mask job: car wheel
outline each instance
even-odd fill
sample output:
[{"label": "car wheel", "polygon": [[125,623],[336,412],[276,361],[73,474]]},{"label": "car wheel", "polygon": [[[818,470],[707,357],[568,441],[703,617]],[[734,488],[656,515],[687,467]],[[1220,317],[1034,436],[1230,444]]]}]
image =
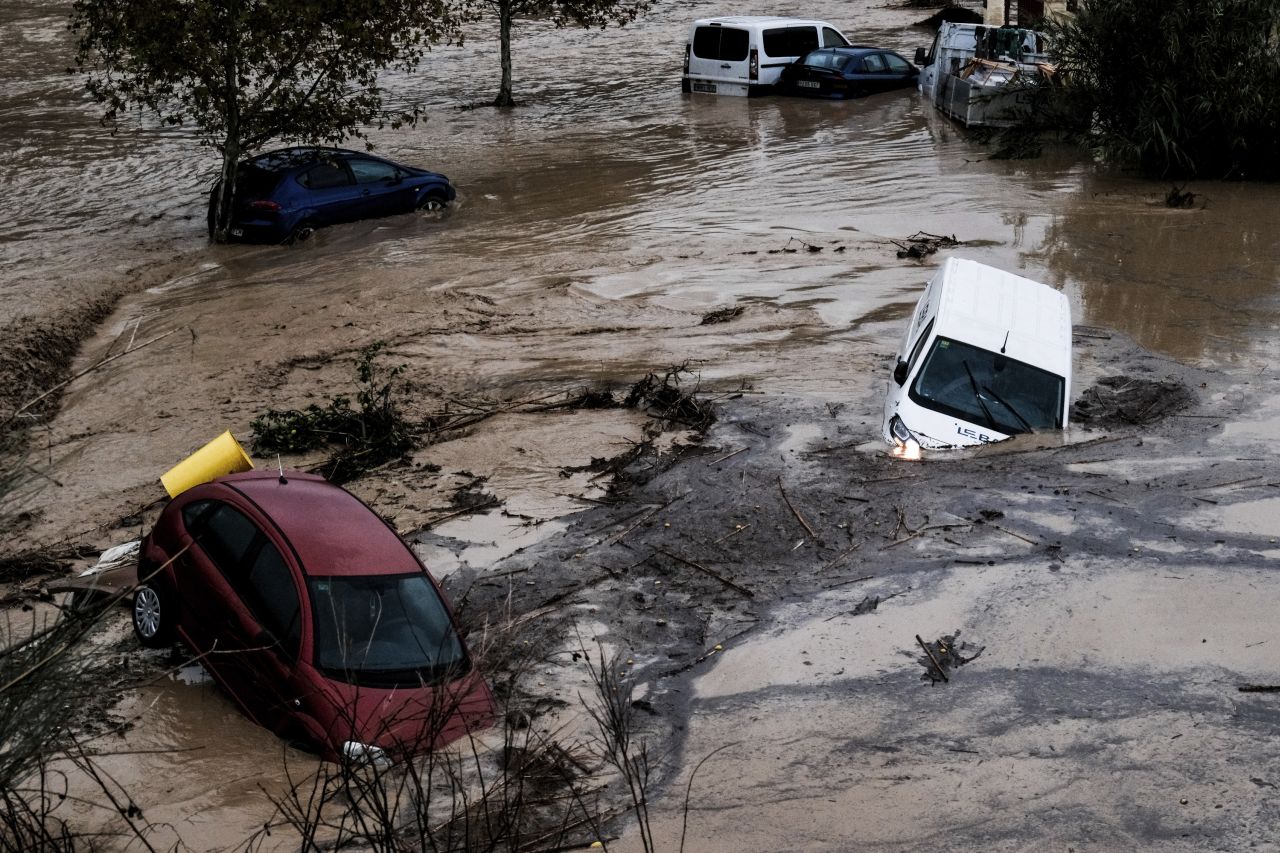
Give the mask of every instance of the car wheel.
[{"label": "car wheel", "polygon": [[139,585],[134,592],[132,611],[132,620],[135,633],[142,646],[152,648],[163,647],[172,643],[173,637],[173,610],[171,600],[162,586],[153,580]]},{"label": "car wheel", "polygon": [[432,191],[425,194],[420,200],[417,206],[417,210],[428,213],[439,213],[444,211],[447,207],[448,202],[444,195],[436,191]]},{"label": "car wheel", "polygon": [[314,224],[310,221],[304,221],[298,225],[294,229],[289,235],[284,242],[287,244],[294,244],[304,242],[308,240],[314,235],[316,228]]}]

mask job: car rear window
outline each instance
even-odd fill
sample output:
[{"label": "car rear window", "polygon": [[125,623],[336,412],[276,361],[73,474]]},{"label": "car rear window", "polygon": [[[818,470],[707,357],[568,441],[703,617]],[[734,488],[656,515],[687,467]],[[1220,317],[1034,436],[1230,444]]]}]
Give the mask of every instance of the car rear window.
[{"label": "car rear window", "polygon": [[813,26],[798,26],[768,29],[763,31],[763,46],[765,54],[771,57],[798,57],[818,48],[819,44],[817,28]]},{"label": "car rear window", "polygon": [[847,59],[844,55],[826,51],[820,51],[811,54],[804,59],[804,64],[814,68],[825,69],[840,68]]},{"label": "car rear window", "polygon": [[236,184],[237,188],[237,197],[242,198],[250,197],[255,198],[262,198],[270,195],[279,183],[280,174],[249,164],[241,164],[237,170]]},{"label": "car rear window", "polygon": [[329,160],[318,164],[300,175],[297,181],[303,186],[309,189],[325,189],[346,186],[350,184],[351,180],[347,170],[340,164]]},{"label": "car rear window", "polygon": [[696,27],[693,43],[693,55],[699,58],[735,62],[747,59],[749,47],[749,33],[744,30],[715,26]]},{"label": "car rear window", "polygon": [[884,54],[883,57],[887,64],[890,71],[894,73],[903,74],[908,73],[911,66],[907,61],[894,54]]}]

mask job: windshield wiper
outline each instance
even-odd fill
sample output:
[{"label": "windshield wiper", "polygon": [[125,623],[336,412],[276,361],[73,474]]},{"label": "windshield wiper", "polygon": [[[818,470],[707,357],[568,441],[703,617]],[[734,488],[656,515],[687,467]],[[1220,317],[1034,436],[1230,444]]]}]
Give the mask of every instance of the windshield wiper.
[{"label": "windshield wiper", "polygon": [[972,390],[987,420],[989,427],[994,429],[998,428],[994,418],[983,400],[979,386],[966,360],[962,362],[968,376]]},{"label": "windshield wiper", "polygon": [[1035,433],[1034,427],[1009,403],[988,386],[982,386],[982,389],[992,396],[993,399],[1005,407],[1025,428],[1028,433]]}]

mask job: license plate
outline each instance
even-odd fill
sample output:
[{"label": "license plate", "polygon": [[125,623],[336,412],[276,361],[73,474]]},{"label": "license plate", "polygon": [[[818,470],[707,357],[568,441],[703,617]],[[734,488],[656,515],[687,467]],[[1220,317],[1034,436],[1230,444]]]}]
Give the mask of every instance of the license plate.
[{"label": "license plate", "polygon": [[703,93],[716,93],[717,89],[716,84],[702,81],[693,81],[692,86],[692,91]]},{"label": "license plate", "polygon": [[813,81],[802,80],[797,82],[798,87],[813,88],[815,89],[820,88],[820,83]]}]

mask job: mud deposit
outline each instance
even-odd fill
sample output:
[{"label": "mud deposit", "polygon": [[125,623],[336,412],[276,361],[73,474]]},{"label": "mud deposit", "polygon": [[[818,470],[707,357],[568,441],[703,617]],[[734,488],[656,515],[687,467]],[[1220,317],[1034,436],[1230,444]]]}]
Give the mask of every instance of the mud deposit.
[{"label": "mud deposit", "polygon": [[[200,188],[211,164],[183,133],[105,135],[63,67],[62,5],[22,2],[0,8],[0,179],[25,202],[0,210],[0,314],[11,330],[55,329],[6,361],[21,373],[36,358],[83,375],[32,426],[25,481],[1,510],[17,527],[5,547],[8,604],[31,607],[52,564],[84,567],[98,550],[138,537],[163,501],[158,474],[226,428],[242,437],[266,409],[301,409],[353,391],[352,366],[365,346],[384,340],[387,365],[404,365],[399,399],[414,422],[462,424],[349,485],[400,529],[440,575],[477,639],[499,622],[526,625],[534,665],[510,691],[512,717],[573,749],[587,743],[585,648],[618,651],[655,764],[650,811],[660,850],[678,846],[690,776],[705,756],[687,809],[689,850],[1275,849],[1278,700],[1237,686],[1276,684],[1279,394],[1274,369],[1280,285],[1280,187],[1203,184],[1191,209],[1166,208],[1165,191],[1058,150],[1040,161],[1002,162],[905,92],[840,103],[681,97],[678,66],[688,21],[725,11],[702,2],[663,5],[628,29],[573,34],[569,62],[564,32],[536,23],[521,28],[516,48],[519,111],[457,108],[492,96],[497,45],[481,38],[435,51],[418,77],[388,81],[397,98],[427,100],[425,125],[370,137],[381,153],[448,173],[460,200],[445,218],[400,217],[328,229],[301,247],[204,247]],[[879,441],[881,401],[905,321],[925,279],[951,253],[1047,282],[1068,294],[1077,326],[1072,430],[913,463],[888,458]],[[212,685],[170,677],[171,660],[139,652],[120,621],[103,641],[126,662],[110,771],[161,831],[157,845],[234,850],[273,817],[271,802],[315,762],[248,724]],[[653,409],[567,405],[627,390],[684,363],[715,420],[658,430]],[[831,19],[860,41],[914,53],[922,10],[821,1],[772,11]],[[935,651],[958,633],[967,662],[934,684],[916,635]],[[67,367],[84,315],[66,308],[114,305]],[[901,243],[920,233],[958,240],[920,258],[898,257]],[[622,816],[604,830],[611,849],[640,849],[634,823]],[[605,812],[624,804],[616,785],[602,794]],[[301,468],[322,462],[315,453],[282,459]],[[292,849],[280,831],[263,846]]]}]

